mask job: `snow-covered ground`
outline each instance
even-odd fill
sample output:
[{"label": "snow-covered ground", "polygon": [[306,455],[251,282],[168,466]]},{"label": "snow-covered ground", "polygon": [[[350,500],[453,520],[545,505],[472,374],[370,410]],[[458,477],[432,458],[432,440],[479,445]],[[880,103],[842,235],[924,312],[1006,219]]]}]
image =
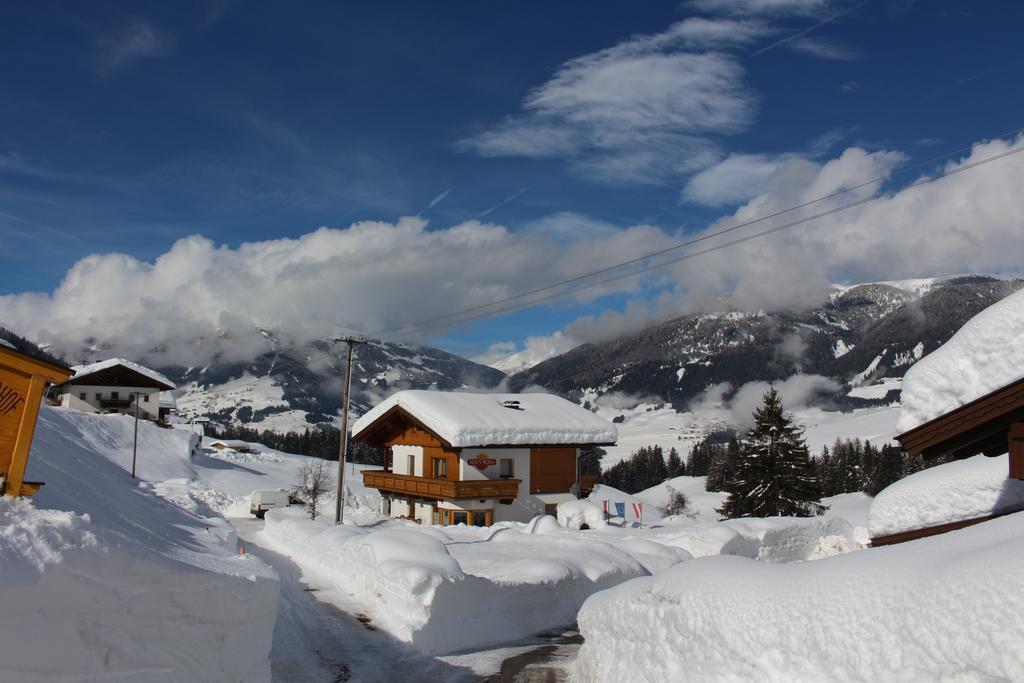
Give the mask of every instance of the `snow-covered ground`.
[{"label": "snow-covered ground", "polygon": [[[89,557],[90,531],[105,554],[127,545],[141,548],[132,561],[145,564],[135,584],[186,569],[189,582],[225,593],[214,597],[195,591],[203,606],[175,597],[182,584],[167,578],[151,600],[179,601],[167,616],[167,646],[152,658],[181,646],[196,648],[195,660],[187,665],[222,673],[249,666],[239,679],[267,680],[267,658],[278,586],[282,594],[274,640],[274,675],[281,680],[324,680],[371,671],[376,657],[392,662],[386,670],[399,679],[411,671],[430,672],[431,680],[465,680],[494,673],[506,658],[529,657],[531,634],[572,626],[582,603],[601,591],[645,577],[659,576],[707,556],[734,555],[776,564],[810,560],[858,550],[866,537],[867,496],[851,495],[825,500],[834,507],[825,518],[720,521],[716,512],[724,494],[705,492],[703,478],[680,477],[633,496],[599,486],[589,500],[576,503],[591,529],[580,531],[546,516],[525,524],[506,523],[490,528],[422,526],[377,515],[377,493],[361,486],[361,466],[346,466],[346,525],[333,526],[333,498],[321,502],[327,515],[311,522],[299,507],[269,511],[265,527],[248,516],[249,499],[255,490],[291,489],[306,458],[249,443],[252,452],[213,449],[186,430],[140,425],[136,481],[130,480],[132,419],[118,415],[92,415],[48,408],[43,411],[29,475],[48,482],[35,505],[66,511],[48,522],[77,559]],[[234,627],[244,617],[246,642],[217,653],[174,632],[175,623],[194,609],[201,623],[190,637]],[[666,517],[660,512],[673,490],[684,493],[690,504],[682,513]],[[603,522],[602,501],[625,503],[627,518]],[[231,527],[216,513],[243,530],[250,553],[240,559]],[[638,410],[636,423],[668,422],[668,413]],[[632,503],[643,503],[644,525],[635,524]],[[120,670],[119,654],[96,671]],[[872,426],[879,419],[866,414],[847,416]],[[321,652],[347,642],[344,656]],[[117,653],[134,642],[127,636],[112,649]],[[110,631],[133,629],[124,617]],[[141,618],[140,633],[158,643]],[[351,643],[363,643],[373,654],[358,653]],[[212,661],[231,651],[233,662]],[[336,623],[338,633],[320,633]],[[22,524],[12,509],[12,525]],[[132,656],[148,656],[141,646]],[[82,577],[91,572],[74,565]]]},{"label": "snow-covered ground", "polygon": [[578,659],[575,680],[592,682],[630,680],[921,680],[1024,680],[1024,651],[1018,646],[1024,631],[1024,577],[1018,569],[1024,556],[1024,514],[1016,514],[941,536],[811,562],[775,565],[738,557],[714,557],[685,562],[658,576],[635,580],[590,598],[580,612],[579,625],[585,640]]},{"label": "snow-covered ground", "polygon": [[223,519],[197,516],[155,495],[154,479],[190,475],[191,435],[143,423],[139,431],[138,481],[130,478],[132,419],[122,415],[94,415],[44,406],[40,415],[26,477],[47,484],[32,500],[0,499],[0,561],[5,608],[0,615],[0,681],[74,680],[165,681],[220,680],[269,681],[269,653],[279,585],[273,571],[257,558],[237,556],[235,533]]}]

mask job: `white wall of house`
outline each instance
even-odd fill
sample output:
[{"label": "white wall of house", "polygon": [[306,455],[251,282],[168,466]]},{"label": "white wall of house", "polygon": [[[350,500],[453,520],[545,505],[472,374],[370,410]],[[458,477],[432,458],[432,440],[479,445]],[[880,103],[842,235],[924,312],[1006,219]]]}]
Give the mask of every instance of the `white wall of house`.
[{"label": "white wall of house", "polygon": [[433,524],[433,507],[429,502],[421,501],[416,501],[414,505],[415,511],[415,518],[423,524],[428,525]]},{"label": "white wall of house", "polygon": [[[419,446],[409,446],[397,445],[392,447],[393,460],[392,463],[392,470],[395,474],[399,474],[417,476],[423,476],[423,448]],[[410,454],[415,459],[414,471],[409,471],[409,458]]]},{"label": "white wall of house", "polygon": [[100,400],[115,400],[113,394],[117,394],[117,400],[125,400],[130,398],[132,393],[139,393],[144,394],[138,398],[139,416],[145,419],[156,420],[159,415],[160,390],[134,387],[119,387],[84,385],[69,385],[61,395],[61,406],[85,412],[114,412],[134,415],[135,407],[134,402],[128,408],[108,408],[101,405]]},{"label": "white wall of house", "polygon": [[410,512],[408,502],[405,498],[392,498],[391,503],[391,517],[408,517]]}]

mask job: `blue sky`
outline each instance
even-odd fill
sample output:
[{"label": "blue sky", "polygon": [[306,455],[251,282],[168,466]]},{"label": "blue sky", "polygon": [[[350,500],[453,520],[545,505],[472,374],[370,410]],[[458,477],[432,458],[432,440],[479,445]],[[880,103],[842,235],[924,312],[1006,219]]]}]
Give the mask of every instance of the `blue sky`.
[{"label": "blue sky", "polygon": [[[225,1],[167,3],[5,3],[0,13],[0,160],[1,320],[34,335],[73,334],[68,308],[90,305],[90,321],[110,315],[109,306],[57,286],[89,255],[125,254],[128,272],[148,268],[185,236],[203,235],[214,260],[227,259],[238,269],[239,245],[302,238],[323,225],[342,231],[360,220],[394,224],[402,217],[422,217],[426,234],[479,221],[503,226],[502,246],[543,235],[549,252],[594,244],[596,252],[497,277],[493,289],[451,275],[459,266],[440,262],[436,291],[413,279],[392,296],[413,302],[407,311],[383,294],[378,308],[397,311],[393,317],[344,312],[331,324],[370,332],[512,293],[635,254],[600,241],[642,223],[658,229],[630,241],[642,253],[756,209],[750,202],[794,189],[771,184],[780,169],[800,163],[815,172],[853,147],[875,155],[859,171],[883,173],[1022,125],[1020,25],[1024,9],[1019,3],[798,0],[699,0],[687,3],[583,2],[307,2],[300,5]],[[706,285],[662,279],[435,334],[430,341],[471,356],[498,342],[514,350],[530,335],[549,335],[583,317],[642,308],[647,317],[703,292],[734,289],[743,277],[731,274]],[[919,269],[1005,268],[998,258],[968,262],[938,255]],[[876,271],[851,259],[816,275],[832,280],[872,275]],[[407,255],[392,261],[373,251],[380,268],[401,284]],[[382,284],[349,280],[339,291],[372,299]],[[303,326],[291,312],[264,315],[259,323]],[[905,262],[891,266],[893,278],[923,274]],[[112,262],[96,271],[132,283]],[[925,171],[875,190],[889,194]],[[797,171],[793,184],[813,182]]]}]

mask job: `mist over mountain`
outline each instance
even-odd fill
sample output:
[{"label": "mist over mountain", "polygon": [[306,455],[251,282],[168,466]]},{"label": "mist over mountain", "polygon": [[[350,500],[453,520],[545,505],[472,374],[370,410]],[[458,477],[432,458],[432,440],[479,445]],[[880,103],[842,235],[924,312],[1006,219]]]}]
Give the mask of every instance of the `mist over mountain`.
[{"label": "mist over mountain", "polygon": [[511,376],[510,385],[514,390],[536,385],[580,400],[586,392],[597,396],[616,393],[656,398],[681,410],[715,386],[727,395],[750,382],[779,382],[797,374],[832,379],[835,389],[821,382],[822,398],[843,409],[898,398],[898,394],[868,398],[847,397],[845,389],[887,378],[899,378],[913,362],[938,347],[975,314],[1024,285],[1024,279],[981,276],[963,277],[866,284],[836,289],[826,304],[804,311],[745,312],[731,311],[680,316],[606,342],[585,344]]}]

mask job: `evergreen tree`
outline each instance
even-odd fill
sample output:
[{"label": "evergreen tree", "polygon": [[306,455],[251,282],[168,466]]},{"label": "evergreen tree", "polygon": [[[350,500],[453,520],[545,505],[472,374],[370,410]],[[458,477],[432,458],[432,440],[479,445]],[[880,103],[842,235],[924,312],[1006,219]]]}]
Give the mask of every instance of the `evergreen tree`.
[{"label": "evergreen tree", "polygon": [[741,448],[737,471],[728,487],[728,497],[719,512],[725,517],[810,516],[821,514],[828,508],[820,503],[818,484],[810,469],[809,456],[802,434],[784,414],[778,393],[772,388],[764,396],[762,406],[754,410],[754,427],[747,433]]},{"label": "evergreen tree", "polygon": [[673,478],[685,475],[685,466],[675,447],[672,447],[669,452],[667,465],[668,477]]},{"label": "evergreen tree", "polygon": [[695,477],[706,476],[710,467],[713,453],[713,448],[714,444],[706,437],[704,439],[693,446],[686,462],[686,470],[689,475]]},{"label": "evergreen tree", "polygon": [[886,487],[902,478],[905,474],[906,469],[902,452],[889,446],[885,445],[874,459],[872,469],[865,481],[863,491],[869,495],[874,496]]}]

